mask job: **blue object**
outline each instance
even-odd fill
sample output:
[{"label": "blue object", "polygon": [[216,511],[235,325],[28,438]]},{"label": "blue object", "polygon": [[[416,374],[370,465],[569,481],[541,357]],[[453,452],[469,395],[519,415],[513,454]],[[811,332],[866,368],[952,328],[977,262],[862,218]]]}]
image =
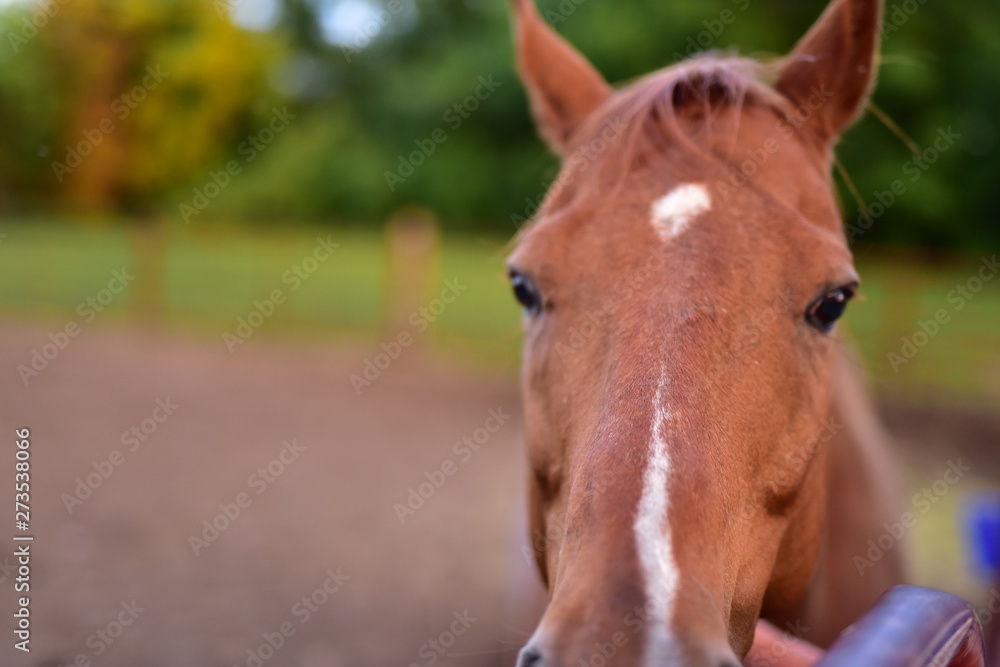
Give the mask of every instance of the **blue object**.
[{"label": "blue object", "polygon": [[967,498],[964,509],[965,516],[966,538],[974,571],[993,582],[1000,577],[1000,492],[983,492],[974,494]]}]

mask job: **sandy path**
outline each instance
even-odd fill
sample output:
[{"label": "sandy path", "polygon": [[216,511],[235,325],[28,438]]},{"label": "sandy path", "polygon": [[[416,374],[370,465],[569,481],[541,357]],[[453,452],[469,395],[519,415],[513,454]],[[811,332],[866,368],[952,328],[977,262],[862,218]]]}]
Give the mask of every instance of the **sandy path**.
[{"label": "sandy path", "polygon": [[[13,369],[47,341],[47,328],[6,326],[0,330],[0,424],[9,443],[16,427],[30,426],[33,476],[32,651],[28,657],[13,649],[9,630],[0,644],[3,665],[87,665],[143,667],[216,667],[258,664],[249,653],[270,639],[281,648],[257,652],[263,665],[312,667],[412,665],[507,665],[534,621],[524,616],[513,630],[503,618],[512,577],[531,577],[526,563],[510,547],[512,535],[520,538],[520,421],[515,388],[509,378],[470,377],[408,352],[358,398],[346,378],[361,369],[366,350],[331,352],[332,346],[248,344],[231,356],[221,343],[172,339],[135,331],[89,331],[77,337],[26,389]],[[403,525],[393,508],[450,459],[456,470]],[[227,524],[218,505],[243,502],[239,517],[195,555],[189,536],[202,534],[204,520]],[[111,475],[70,513],[63,497],[95,471],[94,462]],[[491,409],[511,415],[474,453],[453,443],[487,425]],[[13,453],[0,459],[0,499],[13,498]],[[15,603],[12,576],[0,583],[0,605],[9,626]],[[6,512],[0,526],[3,554],[12,553],[13,517]],[[120,438],[134,425],[147,440]],[[450,646],[441,655],[428,641],[434,639]]]},{"label": "sandy path", "polygon": [[[536,619],[510,599],[509,590],[535,587],[533,572],[517,549],[523,542],[521,422],[513,380],[462,372],[411,349],[358,398],[347,378],[362,369],[370,349],[317,344],[267,343],[253,339],[231,356],[220,341],[190,340],[127,330],[86,330],[25,387],[15,369],[48,341],[49,328],[7,324],[0,327],[0,425],[7,443],[0,458],[0,588],[0,611],[6,619],[0,639],[0,666],[219,667],[509,666]],[[884,411],[899,440],[914,487],[937,478],[948,460],[960,456],[976,470],[961,491],[998,483],[1000,422],[997,416],[891,405]],[[30,426],[32,461],[32,652],[28,656],[13,649],[14,576],[8,576],[12,564],[14,429]],[[936,536],[954,532],[959,494],[950,493],[918,527],[926,544],[956,544]],[[427,474],[442,485],[402,524],[393,505],[406,503],[410,490],[428,482]],[[67,509],[65,498],[100,467],[107,475],[89,497]],[[226,528],[216,536],[203,534],[206,519]],[[222,503],[233,514],[239,501],[245,505],[235,520],[220,516]],[[483,442],[477,451],[457,443],[467,436]],[[194,553],[190,536],[212,537]],[[144,440],[122,437],[135,425]]]}]

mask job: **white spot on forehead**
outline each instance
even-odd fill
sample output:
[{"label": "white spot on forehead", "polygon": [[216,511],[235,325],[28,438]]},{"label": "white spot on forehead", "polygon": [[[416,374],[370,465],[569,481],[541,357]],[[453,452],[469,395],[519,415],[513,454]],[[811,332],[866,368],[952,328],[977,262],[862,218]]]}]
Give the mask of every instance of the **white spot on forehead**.
[{"label": "white spot on forehead", "polygon": [[678,581],[678,572],[673,556],[670,529],[667,517],[669,502],[668,486],[670,467],[665,431],[671,415],[663,405],[663,391],[668,381],[664,372],[660,379],[653,400],[653,413],[648,458],[644,474],[642,494],[638,506],[634,528],[640,565],[645,581],[647,599],[653,609],[647,635],[645,665],[666,664],[669,659],[670,647],[669,628]]},{"label": "white spot on forehead", "polygon": [[653,203],[651,212],[652,218],[652,225],[656,229],[662,240],[667,241],[675,237],[684,231],[692,220],[711,209],[711,199],[707,188],[701,184],[684,184],[675,188],[670,192]]}]

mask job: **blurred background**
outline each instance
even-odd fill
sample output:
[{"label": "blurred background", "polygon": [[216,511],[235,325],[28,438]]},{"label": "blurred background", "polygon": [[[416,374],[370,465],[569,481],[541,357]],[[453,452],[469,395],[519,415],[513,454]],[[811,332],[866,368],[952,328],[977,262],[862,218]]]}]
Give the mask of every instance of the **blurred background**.
[{"label": "blurred background", "polygon": [[[497,0],[2,0],[0,21],[0,420],[7,431],[31,429],[32,652],[20,653],[4,632],[3,665],[164,666],[508,665],[534,626],[531,540],[524,524],[520,412],[516,384],[521,319],[502,276],[509,239],[532,214],[557,172],[557,162],[535,136],[513,65],[507,2]],[[962,594],[984,610],[991,595],[990,559],[968,546],[989,527],[971,512],[1000,481],[1000,326],[998,142],[1000,7],[994,0],[889,1],[876,106],[841,142],[838,184],[866,298],[851,308],[847,326],[863,357],[908,484],[901,506],[918,518],[902,539],[913,544],[915,581]],[[729,0],[675,1],[541,0],[542,13],[613,81],[624,81],[706,49],[730,49],[765,58],[786,52],[824,8],[824,0]],[[10,625],[17,598],[12,556],[0,555],[0,604]],[[14,458],[6,455],[0,495],[13,497]]]}]

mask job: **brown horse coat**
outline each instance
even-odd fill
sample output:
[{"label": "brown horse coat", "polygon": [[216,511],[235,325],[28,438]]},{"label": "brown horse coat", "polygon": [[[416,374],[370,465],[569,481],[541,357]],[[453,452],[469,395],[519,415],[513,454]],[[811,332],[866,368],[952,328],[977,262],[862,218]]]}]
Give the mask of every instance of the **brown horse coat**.
[{"label": "brown horse coat", "polygon": [[876,0],[836,0],[789,56],[774,66],[709,54],[644,77],[620,91],[614,91],[590,65],[544,23],[529,0],[514,0],[519,65],[541,134],[564,160],[562,171],[532,224],[520,234],[508,264],[517,297],[525,307],[525,343],[522,375],[533,533],[549,536],[536,561],[552,597],[538,630],[521,654],[520,665],[733,665],[749,650],[758,617],[790,624],[811,641],[826,645],[900,576],[899,548],[860,573],[855,560],[897,515],[878,422],[833,323],[858,286],[830,180],[833,143],[862,109],[874,78],[881,6]]}]

